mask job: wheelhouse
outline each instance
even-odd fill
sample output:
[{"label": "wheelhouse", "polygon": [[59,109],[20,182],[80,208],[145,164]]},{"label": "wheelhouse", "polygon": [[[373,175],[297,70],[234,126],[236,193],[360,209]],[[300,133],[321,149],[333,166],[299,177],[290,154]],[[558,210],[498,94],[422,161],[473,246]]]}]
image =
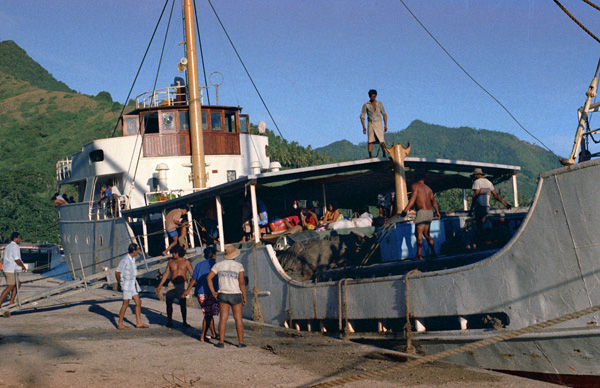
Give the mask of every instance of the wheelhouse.
[{"label": "wheelhouse", "polygon": [[[129,136],[144,134],[143,156],[147,157],[160,156],[176,156],[191,155],[190,138],[189,110],[187,106],[166,105],[157,107],[137,109],[129,114],[123,116],[122,136]],[[242,108],[238,107],[203,105],[201,109],[204,150],[204,155],[240,155],[240,134],[247,134],[249,130],[249,116],[241,113]]]}]

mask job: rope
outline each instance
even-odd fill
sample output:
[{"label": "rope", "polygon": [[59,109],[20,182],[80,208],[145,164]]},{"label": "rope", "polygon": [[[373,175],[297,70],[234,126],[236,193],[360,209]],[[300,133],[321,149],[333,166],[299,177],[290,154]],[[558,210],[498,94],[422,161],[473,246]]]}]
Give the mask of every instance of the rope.
[{"label": "rope", "polygon": [[175,1],[173,1],[168,21],[167,20],[167,25],[164,39],[160,57],[159,60],[155,79],[154,83],[153,88],[152,90],[156,90],[156,87],[159,75],[166,44],[172,18]]},{"label": "rope", "polygon": [[[206,71],[204,59],[202,46],[202,42],[200,34],[198,19],[198,14],[196,6],[196,2],[197,1],[193,0],[194,13],[196,24],[196,28],[198,39],[199,50],[200,52],[202,65],[205,84],[208,90],[208,84],[206,75]],[[207,95],[208,105],[212,105],[210,103],[210,95],[207,89]]]},{"label": "rope", "polygon": [[416,350],[412,344],[412,327],[410,321],[411,312],[410,295],[410,287],[409,276],[413,274],[422,273],[418,269],[414,269],[405,274],[405,282],[406,286],[405,290],[406,308],[406,323],[404,326],[404,335],[407,341],[406,352],[410,354],[416,354]]},{"label": "rope", "polygon": [[412,360],[400,365],[388,368],[353,375],[338,379],[309,386],[308,388],[334,387],[351,382],[369,378],[374,378],[386,374],[410,368],[416,366],[432,362],[454,355],[470,351],[499,342],[509,340],[517,337],[526,334],[587,315],[600,311],[600,305],[575,312],[567,314],[561,317],[536,324],[520,329],[505,333],[469,344],[435,354]]},{"label": "rope", "polygon": [[[566,13],[572,20],[594,39],[598,42],[600,43],[600,39],[597,37],[590,31],[581,23],[557,0],[553,0],[559,7],[562,11]],[[587,3],[591,5],[593,4],[589,3]]]},{"label": "rope", "polygon": [[218,15],[211,1],[209,0],[208,1],[218,21],[222,28],[239,60],[243,67],[253,86],[270,117],[277,130],[282,138],[284,138],[276,122],[266,104],[255,83],[245,65],[225,28]]},{"label": "rope", "polygon": [[586,3],[594,8],[598,10],[600,10],[600,7],[597,5],[588,0],[582,0]]},{"label": "rope", "polygon": [[150,48],[152,42],[156,33],[165,10],[168,4],[169,0],[166,0],[162,11],[151,38],[141,62],[133,82],[131,87],[120,114],[119,119],[116,124],[111,135],[113,137],[117,128],[119,122],[121,118],[126,107],[132,92],[138,77],[141,71],[144,62]]},{"label": "rope", "polygon": [[453,62],[482,90],[496,102],[515,122],[519,127],[537,141],[545,148],[554,155],[557,156],[554,152],[547,147],[543,142],[526,129],[500,101],[486,89],[467,72],[458,62],[445,48],[424,25],[408,7],[403,0],[399,0],[418,23]]}]

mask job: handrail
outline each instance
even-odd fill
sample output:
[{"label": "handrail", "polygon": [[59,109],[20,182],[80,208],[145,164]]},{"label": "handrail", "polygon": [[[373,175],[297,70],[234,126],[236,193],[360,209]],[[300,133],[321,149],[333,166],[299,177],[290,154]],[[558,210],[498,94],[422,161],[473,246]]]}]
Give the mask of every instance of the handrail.
[{"label": "handrail", "polygon": [[[171,86],[165,88],[157,89],[145,92],[135,98],[136,104],[136,109],[152,107],[182,105],[187,104],[187,93],[178,93],[182,86]],[[203,89],[207,87],[199,87],[201,104],[203,104]]]}]

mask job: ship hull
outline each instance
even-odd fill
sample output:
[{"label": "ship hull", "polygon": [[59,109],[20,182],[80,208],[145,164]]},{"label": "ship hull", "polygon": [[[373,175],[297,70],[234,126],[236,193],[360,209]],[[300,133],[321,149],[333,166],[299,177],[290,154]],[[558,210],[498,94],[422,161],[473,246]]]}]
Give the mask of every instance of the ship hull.
[{"label": "ship hull", "polygon": [[[248,278],[249,302],[243,309],[244,317],[301,330],[320,331],[330,333],[378,333],[383,339],[402,335],[407,315],[411,317],[414,344],[423,354],[433,354],[502,333],[525,328],[538,323],[562,317],[600,304],[600,235],[597,231],[600,215],[596,186],[600,178],[600,159],[541,174],[533,203],[519,230],[502,249],[475,263],[431,272],[411,273],[408,280],[404,274],[364,279],[348,279],[310,283],[293,280],[283,269],[272,246],[258,246],[241,250],[239,260],[244,266]],[[595,386],[600,375],[600,315],[595,313],[575,318],[547,329],[446,358],[450,362],[541,378],[579,387]],[[135,235],[124,221],[115,220],[96,224],[96,230],[87,230],[88,226],[73,224],[61,220],[61,233],[66,226],[97,236],[100,229],[113,227],[116,241],[125,241]]]},{"label": "ship hull", "polygon": [[[597,231],[600,215],[597,183],[600,179],[600,159],[542,174],[531,209],[518,232],[505,247],[488,258],[470,265],[440,271],[411,274],[408,283],[404,275],[367,279],[345,279],[335,282],[303,283],[291,279],[279,264],[271,246],[243,252],[240,259],[248,272],[250,288],[254,284],[258,296],[244,308],[245,316],[252,317],[253,304],[259,303],[263,319],[267,322],[304,330],[320,331],[378,331],[382,336],[401,333],[408,313],[412,318],[413,327],[419,330],[413,337],[422,353],[432,354],[503,332],[520,329],[580,311],[600,304],[600,235]],[[596,313],[572,319],[552,327],[552,331],[542,331],[448,358],[451,362],[524,375],[552,378],[569,383],[580,381],[583,387],[595,383],[600,375],[600,315]],[[411,304],[407,312],[407,288]],[[499,326],[492,329],[494,319]]]}]

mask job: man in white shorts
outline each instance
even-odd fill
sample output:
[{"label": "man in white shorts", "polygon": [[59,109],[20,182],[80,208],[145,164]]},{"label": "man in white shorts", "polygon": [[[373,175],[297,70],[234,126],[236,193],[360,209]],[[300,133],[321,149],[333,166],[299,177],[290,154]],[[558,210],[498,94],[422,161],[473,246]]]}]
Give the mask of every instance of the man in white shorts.
[{"label": "man in white shorts", "polygon": [[119,313],[119,319],[117,329],[121,330],[125,329],[129,329],[129,327],[124,326],[124,316],[129,304],[129,300],[133,299],[136,304],[135,308],[136,322],[136,328],[148,328],[148,324],[143,324],[141,320],[141,300],[139,296],[141,289],[136,279],[137,273],[137,267],[135,263],[135,258],[139,252],[139,248],[137,244],[131,243],[128,248],[128,254],[122,258],[115,274],[118,282],[121,284],[123,295],[123,303]]}]

